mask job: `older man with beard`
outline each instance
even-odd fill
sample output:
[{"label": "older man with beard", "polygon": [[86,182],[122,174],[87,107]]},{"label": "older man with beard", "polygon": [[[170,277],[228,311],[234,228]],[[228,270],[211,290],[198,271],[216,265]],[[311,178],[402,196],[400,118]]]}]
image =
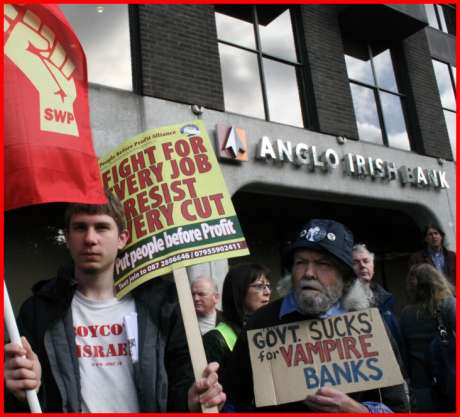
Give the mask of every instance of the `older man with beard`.
[{"label": "older man with beard", "polygon": [[[258,310],[248,321],[247,329],[263,328],[313,318],[324,318],[342,314],[357,308],[366,308],[370,306],[366,293],[353,271],[352,257],[353,237],[350,231],[343,225],[334,221],[325,219],[314,219],[304,226],[290,248],[289,254],[292,276],[292,288],[288,295]],[[309,395],[302,401],[257,409],[257,411],[294,412],[333,412],[376,413],[398,411],[409,411],[403,384],[396,386],[354,393],[348,395],[331,387],[322,387],[314,395]],[[241,337],[238,341],[223,380],[228,399],[226,411],[254,411],[253,382],[247,337]],[[399,361],[399,353],[396,344],[391,340],[393,348]]]}]

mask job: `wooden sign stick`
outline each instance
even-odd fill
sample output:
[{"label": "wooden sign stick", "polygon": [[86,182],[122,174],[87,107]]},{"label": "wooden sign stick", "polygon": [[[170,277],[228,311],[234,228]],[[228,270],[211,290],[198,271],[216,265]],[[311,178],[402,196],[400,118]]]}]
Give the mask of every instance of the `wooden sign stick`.
[{"label": "wooden sign stick", "polygon": [[[176,286],[183,320],[195,378],[196,380],[202,377],[202,373],[207,365],[207,362],[200,331],[191,293],[190,285],[186,269],[184,267],[173,270],[173,273]],[[219,413],[217,406],[207,408],[202,406],[203,413]]]}]

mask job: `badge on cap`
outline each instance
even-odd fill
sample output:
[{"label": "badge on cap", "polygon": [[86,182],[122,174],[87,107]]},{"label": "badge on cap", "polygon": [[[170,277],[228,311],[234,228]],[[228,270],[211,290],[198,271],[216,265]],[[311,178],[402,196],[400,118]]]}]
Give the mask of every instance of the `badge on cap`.
[{"label": "badge on cap", "polygon": [[336,239],[336,235],[333,233],[328,233],[327,235],[327,239],[331,241],[335,241]]},{"label": "badge on cap", "polygon": [[316,227],[309,228],[306,232],[306,239],[311,242],[317,242],[323,240],[326,235],[326,231],[318,226],[314,226]]}]

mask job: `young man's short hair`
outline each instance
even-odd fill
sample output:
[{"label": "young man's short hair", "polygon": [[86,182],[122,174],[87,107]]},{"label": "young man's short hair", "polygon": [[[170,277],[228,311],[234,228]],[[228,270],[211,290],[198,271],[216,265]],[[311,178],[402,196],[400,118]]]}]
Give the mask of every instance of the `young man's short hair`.
[{"label": "young man's short hair", "polygon": [[65,230],[69,231],[70,222],[73,215],[82,213],[87,214],[106,214],[113,218],[118,227],[119,233],[127,228],[127,222],[123,207],[120,201],[116,196],[106,189],[105,192],[108,202],[107,204],[90,204],[70,203],[66,209],[64,218],[65,224]]}]

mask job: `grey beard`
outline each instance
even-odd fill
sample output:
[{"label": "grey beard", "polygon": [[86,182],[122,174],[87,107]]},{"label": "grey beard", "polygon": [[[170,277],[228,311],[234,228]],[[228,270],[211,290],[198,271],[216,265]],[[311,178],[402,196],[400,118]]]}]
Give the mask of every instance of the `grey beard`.
[{"label": "grey beard", "polygon": [[295,288],[294,294],[299,310],[306,315],[318,315],[326,312],[339,301],[343,293],[344,285],[342,280],[338,280],[335,286],[327,288],[323,286],[323,291],[318,293],[311,294],[307,294],[300,290],[300,288]]}]

